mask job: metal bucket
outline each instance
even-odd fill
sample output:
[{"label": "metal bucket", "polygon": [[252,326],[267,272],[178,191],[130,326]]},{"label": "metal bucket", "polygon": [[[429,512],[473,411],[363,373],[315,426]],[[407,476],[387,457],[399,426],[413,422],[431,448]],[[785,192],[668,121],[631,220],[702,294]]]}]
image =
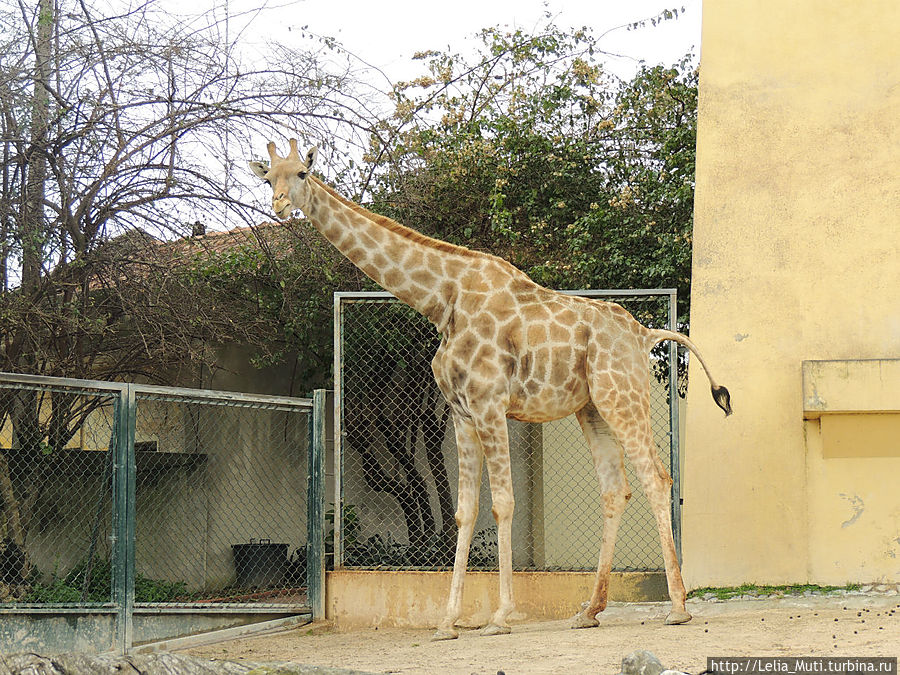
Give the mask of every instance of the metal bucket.
[{"label": "metal bucket", "polygon": [[232,544],[233,556],[238,586],[248,588],[258,588],[278,586],[283,583],[288,563],[288,544],[272,543],[267,539],[261,539],[255,542],[252,538],[249,544]]}]

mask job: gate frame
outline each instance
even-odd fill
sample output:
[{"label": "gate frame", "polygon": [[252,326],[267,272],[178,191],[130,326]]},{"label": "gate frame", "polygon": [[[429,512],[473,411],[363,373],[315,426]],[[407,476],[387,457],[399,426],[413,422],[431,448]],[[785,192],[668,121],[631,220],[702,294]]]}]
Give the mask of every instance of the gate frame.
[{"label": "gate frame", "polygon": [[[343,306],[345,302],[364,300],[392,300],[403,302],[387,291],[339,291],[334,293],[333,302],[334,405],[333,409],[334,421],[334,467],[333,550],[335,570],[343,569],[342,517],[344,504],[343,477],[344,464],[343,459],[343,351],[344,319]],[[669,410],[670,470],[672,481],[670,500],[673,536],[678,562],[682,563],[682,551],[680,449],[678,378],[678,344],[669,340]],[[661,289],[618,289],[562,290],[557,292],[569,295],[601,299],[630,298],[644,296],[668,299],[667,330],[677,331],[677,288]]]},{"label": "gate frame", "polygon": [[[111,567],[112,577],[111,602],[87,605],[47,603],[0,607],[0,617],[22,616],[30,623],[62,615],[75,621],[99,615],[114,615],[113,652],[122,655],[133,650],[133,617],[136,612],[165,613],[168,606],[177,613],[303,614],[300,609],[308,610],[313,621],[325,618],[324,502],[325,486],[324,459],[326,455],[325,438],[325,390],[315,390],[311,398],[304,398],[67,378],[0,372],[0,381],[28,386],[74,388],[114,397],[114,421],[111,433],[115,436],[113,471],[111,478]],[[149,608],[136,608],[134,600],[135,560],[136,478],[135,443],[137,416],[137,399],[141,394],[190,398],[196,400],[268,404],[305,411],[308,415],[307,516],[307,581],[309,606],[234,603],[183,605],[159,604]]]}]

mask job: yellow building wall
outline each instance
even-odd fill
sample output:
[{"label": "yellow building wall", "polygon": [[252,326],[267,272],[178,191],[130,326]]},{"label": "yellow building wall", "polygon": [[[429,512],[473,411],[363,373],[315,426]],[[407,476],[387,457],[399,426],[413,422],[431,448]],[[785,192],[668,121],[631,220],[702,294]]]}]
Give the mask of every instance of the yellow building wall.
[{"label": "yellow building wall", "polygon": [[848,581],[897,581],[900,564],[900,500],[896,486],[900,471],[900,359],[874,359],[868,360],[806,361],[802,363],[803,416],[807,445],[809,548],[809,575],[822,583],[839,584]]},{"label": "yellow building wall", "polygon": [[[688,586],[799,582],[837,583],[900,579],[900,450],[887,448],[880,457],[860,451],[855,456],[825,457],[822,416],[804,419],[803,361],[894,359],[900,357],[900,71],[900,4],[893,0],[853,3],[834,0],[705,0],[703,9],[691,320],[691,332],[721,381],[731,390],[735,414],[726,420],[711,402],[702,371],[692,362],[686,431],[683,522],[684,575]],[[897,412],[890,395],[850,413],[850,419],[826,419],[823,427],[859,428],[860,438],[872,435],[870,415]],[[876,378],[870,369],[860,367],[847,374],[857,391],[866,391]]]}]

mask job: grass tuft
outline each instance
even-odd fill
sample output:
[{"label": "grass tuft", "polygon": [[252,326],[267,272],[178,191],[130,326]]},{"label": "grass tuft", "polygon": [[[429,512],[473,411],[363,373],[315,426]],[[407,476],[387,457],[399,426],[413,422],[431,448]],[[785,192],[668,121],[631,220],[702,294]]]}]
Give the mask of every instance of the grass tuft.
[{"label": "grass tuft", "polygon": [[701,598],[711,593],[718,599],[727,600],[744,595],[761,596],[769,596],[773,595],[778,597],[803,595],[807,591],[822,594],[838,591],[848,591],[859,590],[860,584],[850,584],[843,586],[825,586],[813,584],[767,585],[760,585],[747,583],[734,587],[707,587],[695,589],[688,594],[688,598]]}]

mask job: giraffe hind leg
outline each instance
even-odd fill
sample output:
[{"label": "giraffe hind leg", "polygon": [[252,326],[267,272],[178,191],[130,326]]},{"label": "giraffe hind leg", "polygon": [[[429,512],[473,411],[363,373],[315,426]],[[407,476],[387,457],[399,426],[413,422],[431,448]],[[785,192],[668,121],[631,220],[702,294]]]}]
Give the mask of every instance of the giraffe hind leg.
[{"label": "giraffe hind leg", "polygon": [[596,615],[605,609],[607,602],[608,590],[615,544],[620,521],[631,492],[625,475],[622,449],[608,426],[592,403],[588,403],[584,408],[576,413],[576,417],[589,444],[596,474],[603,495],[604,513],[601,547],[593,592],[586,606],[573,620],[572,628],[587,628],[599,625]]},{"label": "giraffe hind leg", "polygon": [[670,490],[672,482],[658,455],[650,421],[650,378],[636,365],[624,362],[617,371],[604,373],[603,379],[593,380],[591,390],[592,401],[631,462],[647,498],[655,519],[664,560],[668,589],[672,605],[666,624],[685,623],[692,618],[685,608],[686,593],[672,535]]},{"label": "giraffe hind leg", "polygon": [[671,610],[665,621],[667,625],[686,623],[692,618],[685,608],[686,593],[675,548],[671,520],[671,479],[661,463],[652,434],[649,413],[649,400],[648,396],[644,405],[630,408],[631,415],[618,418],[616,431],[637,475],[654,515],[664,560],[669,594],[672,605]]}]

